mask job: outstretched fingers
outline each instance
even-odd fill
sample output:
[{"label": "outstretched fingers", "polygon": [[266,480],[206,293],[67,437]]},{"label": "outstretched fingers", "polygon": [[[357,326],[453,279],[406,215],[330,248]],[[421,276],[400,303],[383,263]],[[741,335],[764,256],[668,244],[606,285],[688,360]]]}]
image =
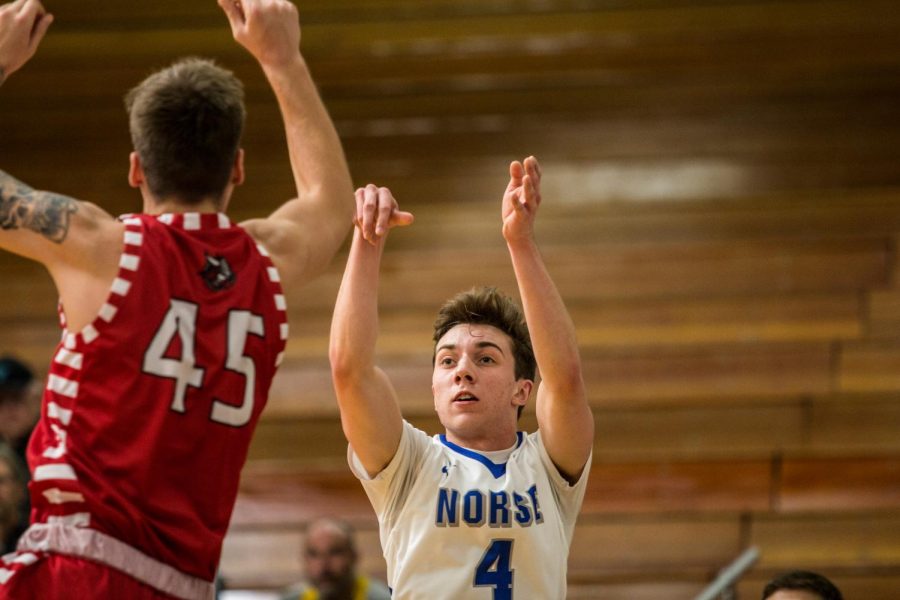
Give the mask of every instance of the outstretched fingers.
[{"label": "outstretched fingers", "polygon": [[218,4],[222,8],[233,28],[242,24],[247,20],[243,9],[243,3],[239,0],[218,0]]},{"label": "outstretched fingers", "polygon": [[34,19],[31,33],[30,44],[31,53],[33,53],[45,35],[53,21],[53,15],[45,11],[44,8],[38,0],[28,0],[25,11],[34,11],[25,13],[30,14],[30,18]]},{"label": "outstretched fingers", "polygon": [[523,179],[523,204],[533,211],[540,205],[541,199],[540,191],[541,171],[538,161],[532,156],[526,159],[524,165],[526,173]]},{"label": "outstretched fingers", "polygon": [[389,188],[375,186],[373,183],[362,188],[357,189],[355,195],[357,207],[354,223],[359,229],[364,239],[374,244],[393,227],[410,225],[414,219],[412,214],[406,211],[401,211]]},{"label": "outstretched fingers", "polygon": [[530,175],[539,181],[542,173],[542,170],[538,161],[536,157],[532,156],[528,156],[523,162],[526,173]]},{"label": "outstretched fingers", "polygon": [[523,164],[518,161],[512,161],[509,166],[510,180],[507,189],[507,193],[509,193],[521,186],[522,181],[525,171]]}]

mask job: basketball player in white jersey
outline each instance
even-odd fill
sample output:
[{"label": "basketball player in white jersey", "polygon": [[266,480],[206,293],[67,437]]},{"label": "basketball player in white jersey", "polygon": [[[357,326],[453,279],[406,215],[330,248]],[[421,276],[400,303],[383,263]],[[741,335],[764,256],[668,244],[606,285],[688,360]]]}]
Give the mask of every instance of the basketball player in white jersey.
[{"label": "basketball player in white jersey", "polygon": [[[524,320],[517,306],[492,288],[473,290],[451,299],[441,310],[434,331],[433,401],[446,433],[430,437],[403,420],[391,381],[374,363],[377,329],[377,293],[379,266],[389,227],[411,224],[412,215],[399,210],[388,189],[371,186],[357,190],[357,226],[333,318],[330,353],[333,377],[353,471],[362,482],[379,520],[381,540],[395,599],[451,598],[455,600],[562,599],[566,594],[567,557],[575,522],[583,498],[592,450],[593,418],[586,399],[574,327],[536,246],[533,227],[540,200],[540,166],[534,157],[510,164],[510,181],[502,201],[502,233],[510,253],[524,309]],[[535,384],[535,361],[543,378],[535,396],[539,431],[529,434],[517,430],[517,419]],[[466,257],[461,239],[460,262],[474,265],[477,256]],[[390,213],[388,228],[371,226],[386,219]]]}]

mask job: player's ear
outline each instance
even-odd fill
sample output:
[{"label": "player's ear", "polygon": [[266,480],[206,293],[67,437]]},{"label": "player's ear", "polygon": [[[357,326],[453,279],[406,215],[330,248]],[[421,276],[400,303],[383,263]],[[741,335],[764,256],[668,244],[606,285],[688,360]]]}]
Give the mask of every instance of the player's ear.
[{"label": "player's ear", "polygon": [[129,156],[129,161],[128,182],[131,187],[138,188],[144,183],[144,176],[141,163],[140,158],[136,151],[132,151]]},{"label": "player's ear", "polygon": [[516,380],[516,390],[513,396],[513,404],[517,406],[525,406],[535,383],[531,380],[525,378]]},{"label": "player's ear", "polygon": [[233,185],[240,185],[245,181],[244,158],[244,150],[239,147],[232,169],[231,178],[230,180]]}]

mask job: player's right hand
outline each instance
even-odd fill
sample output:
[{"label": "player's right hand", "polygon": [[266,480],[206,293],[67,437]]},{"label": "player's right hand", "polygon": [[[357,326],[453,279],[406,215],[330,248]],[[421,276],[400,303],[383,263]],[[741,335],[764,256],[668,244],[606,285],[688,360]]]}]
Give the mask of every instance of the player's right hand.
[{"label": "player's right hand", "polygon": [[16,1],[0,6],[0,85],[5,78],[25,64],[35,53],[46,32],[53,20],[53,16],[46,11],[39,0],[16,0]]},{"label": "player's right hand", "polygon": [[299,55],[300,27],[296,6],[288,0],[218,0],[219,5],[225,13],[229,21],[234,39],[251,53],[261,65],[275,67],[288,63]]},{"label": "player's right hand", "polygon": [[373,244],[386,235],[390,228],[410,225],[414,220],[413,214],[399,209],[399,205],[389,189],[385,187],[379,187],[373,184],[368,184],[367,186],[357,189],[355,194],[357,209],[353,220],[354,224],[360,231],[364,239]]}]

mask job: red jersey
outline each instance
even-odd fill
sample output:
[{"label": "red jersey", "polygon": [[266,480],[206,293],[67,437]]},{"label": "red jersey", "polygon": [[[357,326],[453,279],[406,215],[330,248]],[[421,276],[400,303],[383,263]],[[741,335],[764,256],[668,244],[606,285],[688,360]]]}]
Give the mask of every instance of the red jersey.
[{"label": "red jersey", "polygon": [[22,539],[21,549],[82,556],[117,568],[176,597],[203,597],[214,579],[248,447],[288,336],[284,298],[277,273],[264,249],[223,214],[186,214],[123,217],[126,228],[120,268],[107,300],[94,322],[77,333],[65,331],[51,365],[40,420],[30,443],[28,456],[32,474],[32,526]]}]

